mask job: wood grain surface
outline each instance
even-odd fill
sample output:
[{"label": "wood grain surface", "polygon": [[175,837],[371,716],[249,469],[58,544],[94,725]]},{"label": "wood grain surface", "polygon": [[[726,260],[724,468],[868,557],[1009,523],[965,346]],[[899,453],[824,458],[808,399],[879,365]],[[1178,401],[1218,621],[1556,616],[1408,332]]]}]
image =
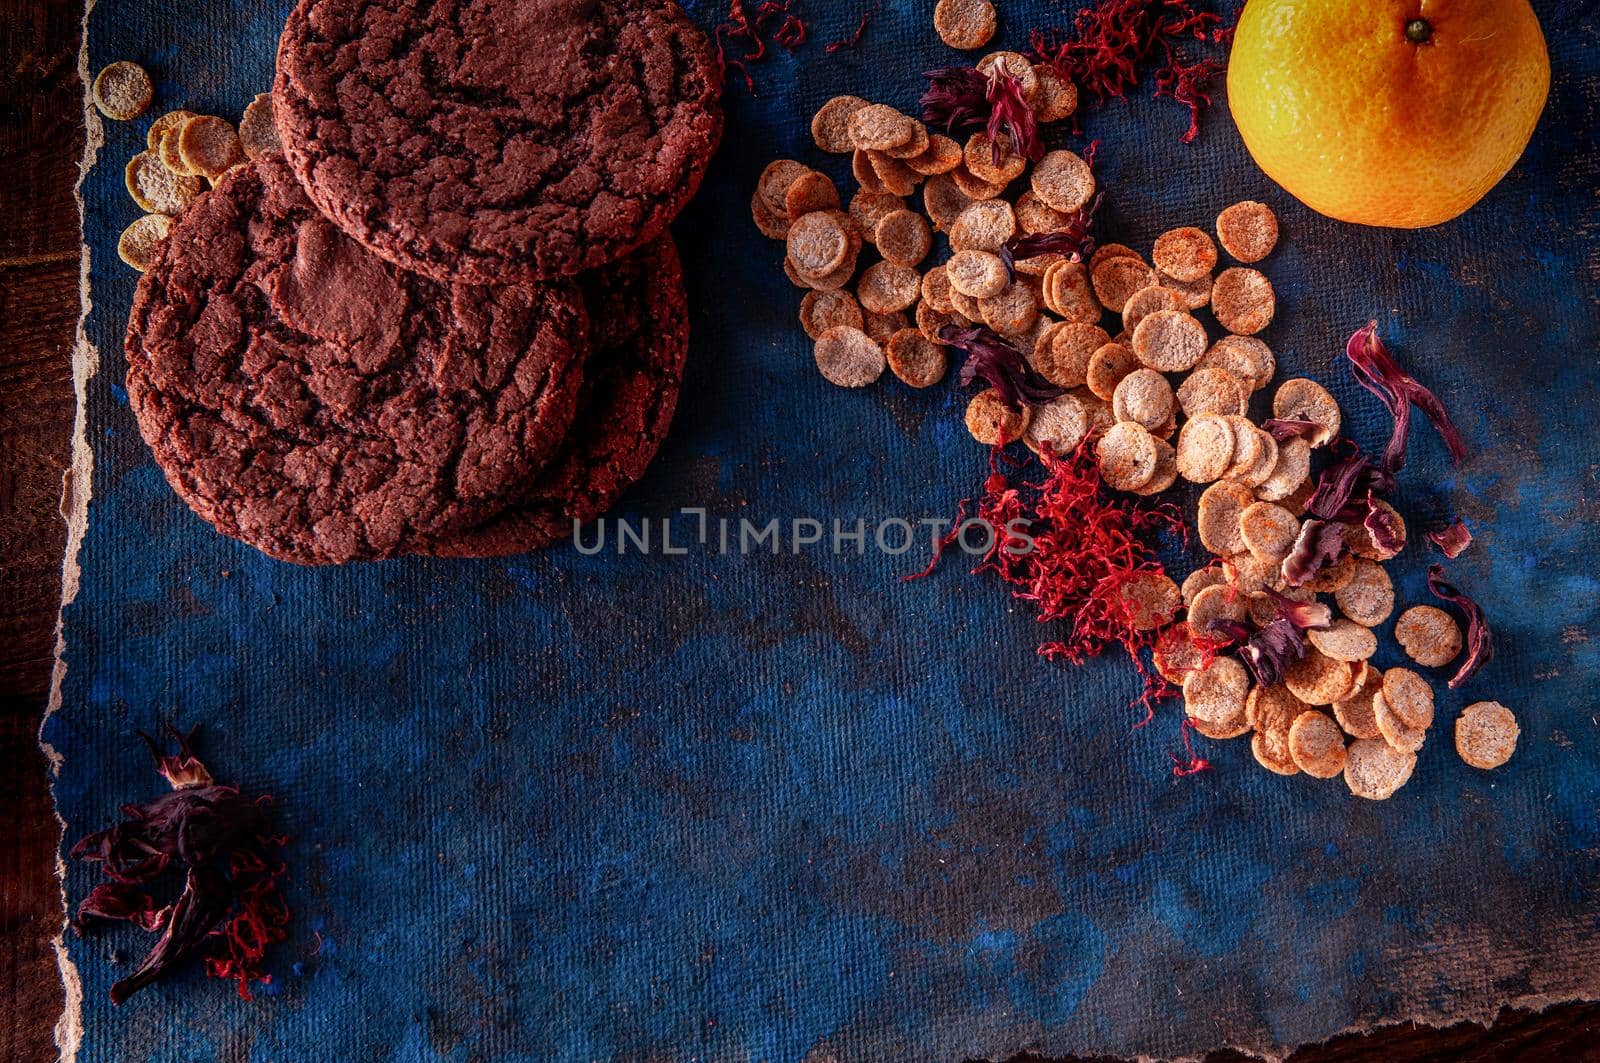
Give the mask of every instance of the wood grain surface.
[{"label": "wood grain surface", "polygon": [[[2,0],[0,14],[0,169],[5,178],[0,200],[0,765],[0,931],[0,1060],[28,1063],[58,1058],[52,1031],[64,1002],[52,944],[62,915],[53,863],[59,834],[50,804],[46,764],[36,738],[48,696],[66,529],[60,510],[63,472],[68,462],[73,411],[71,354],[79,308],[79,215],[73,191],[83,147],[82,89],[76,69],[82,18],[81,0]],[[1558,1006],[1543,1012],[1507,1011],[1489,1031],[1468,1023],[1440,1031],[1401,1025],[1301,1049],[1292,1058],[1305,1063],[1362,1060],[1600,1059],[1600,1004]],[[1232,1053],[1216,1053],[1215,1061],[1242,1058]]]}]

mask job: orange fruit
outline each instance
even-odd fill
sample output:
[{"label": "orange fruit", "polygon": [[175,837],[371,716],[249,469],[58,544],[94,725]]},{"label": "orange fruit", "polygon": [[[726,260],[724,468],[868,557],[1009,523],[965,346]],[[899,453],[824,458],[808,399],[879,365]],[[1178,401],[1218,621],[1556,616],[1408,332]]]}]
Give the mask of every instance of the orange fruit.
[{"label": "orange fruit", "polygon": [[1266,173],[1307,206],[1336,219],[1376,226],[1416,228],[1450,221],[1474,204],[1507,173],[1526,147],[1546,100],[1551,74],[1543,35],[1528,0],[1249,0],[1239,19],[1227,75],[1229,106],[1248,150]]}]

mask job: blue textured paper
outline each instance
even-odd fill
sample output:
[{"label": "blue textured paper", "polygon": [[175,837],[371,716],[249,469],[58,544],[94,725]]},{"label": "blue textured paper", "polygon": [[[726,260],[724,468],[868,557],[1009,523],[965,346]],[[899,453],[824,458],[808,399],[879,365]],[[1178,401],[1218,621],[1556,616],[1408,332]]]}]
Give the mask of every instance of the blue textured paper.
[{"label": "blue textured paper", "polygon": [[[1000,588],[948,564],[933,580],[900,584],[926,553],[723,556],[695,545],[684,556],[581,556],[568,547],[497,562],[408,560],[330,570],[291,568],[214,533],[174,498],[138,437],[122,386],[121,335],[136,276],[116,259],[116,234],[138,215],[121,182],[148,122],[112,124],[84,189],[99,370],[86,395],[95,478],[78,600],[66,610],[63,706],[44,733],[63,758],[56,792],[69,844],[159,786],[133,733],[166,720],[206,725],[201,749],[220,777],[275,795],[291,843],[293,938],[271,955],[272,983],[251,1003],[191,973],[112,1008],[106,991],[146,947],[132,929],[68,943],[84,988],[85,1060],[932,1059],[1044,1052],[1188,1054],[1230,1042],[1270,1050],[1383,1020],[1488,1016],[1501,1002],[1600,993],[1600,755],[1595,690],[1600,674],[1600,486],[1597,482],[1600,44],[1591,5],[1541,6],[1556,68],[1549,107],[1527,156],[1483,203],[1452,225],[1417,233],[1357,229],[1311,215],[1254,170],[1219,100],[1195,146],[1177,144],[1186,116],[1169,101],[1121,101],[1088,116],[1109,195],[1101,235],[1145,248],[1166,227],[1208,223],[1227,202],[1259,197],[1280,213],[1285,240],[1264,266],[1278,288],[1278,317],[1265,335],[1286,374],[1312,375],[1334,390],[1360,443],[1380,445],[1388,422],[1340,363],[1343,338],[1372,316],[1395,353],[1454,409],[1473,456],[1452,470],[1433,431],[1419,424],[1398,499],[1414,533],[1462,514],[1478,538],[1450,572],[1494,618],[1498,657],[1463,691],[1447,693],[1411,784],[1382,805],[1353,800],[1342,782],[1265,774],[1242,741],[1207,745],[1215,771],[1175,781],[1176,710],[1135,731],[1135,677],[1120,658],[1072,670],[1034,656],[1048,631]],[[652,471],[616,514],[634,521],[700,505],[715,519],[946,517],[982,477],[986,455],[966,437],[954,388],[837,390],[816,374],[777,247],[754,232],[747,201],[763,163],[782,154],[847,175],[810,145],[806,119],[829,96],[850,91],[913,109],[923,68],[957,60],[931,33],[929,3],[885,2],[858,52],[823,53],[857,18],[853,2],[811,3],[812,43],[752,68],[760,96],[731,91],[725,148],[679,226],[693,308],[692,358],[675,429]],[[134,58],[158,76],[155,115],[175,106],[232,116],[269,83],[285,3],[101,0],[90,19],[90,66]],[[1482,697],[1511,705],[1524,727],[1516,759],[1495,774],[1466,768],[1450,746],[1456,710]],[[1002,42],[1021,47],[1031,26],[1060,24],[1068,4],[1005,3]],[[1424,601],[1425,546],[1418,536],[1394,569],[1403,605]],[[75,904],[93,877],[73,866],[65,886]],[[717,3],[691,7],[709,27]]]}]

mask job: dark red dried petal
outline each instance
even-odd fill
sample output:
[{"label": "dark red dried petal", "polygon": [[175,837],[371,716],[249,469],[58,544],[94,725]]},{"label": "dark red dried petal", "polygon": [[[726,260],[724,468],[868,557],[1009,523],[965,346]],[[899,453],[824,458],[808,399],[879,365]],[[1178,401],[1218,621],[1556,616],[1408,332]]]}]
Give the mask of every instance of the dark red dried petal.
[{"label": "dark red dried petal", "polygon": [[1365,500],[1368,496],[1386,494],[1394,489],[1395,481],[1392,474],[1371,461],[1348,439],[1335,440],[1331,450],[1335,456],[1333,461],[1319,476],[1316,489],[1306,505],[1306,512],[1323,520],[1358,521],[1365,519],[1368,507]]},{"label": "dark red dried petal", "polygon": [[1459,688],[1493,658],[1492,633],[1482,609],[1475,600],[1463,593],[1445,578],[1443,566],[1436,563],[1428,567],[1428,584],[1430,592],[1436,597],[1455,606],[1466,621],[1466,638],[1467,656],[1455,675],[1447,682],[1451,689]]},{"label": "dark red dried petal", "polygon": [[987,128],[991,110],[988,98],[989,78],[974,67],[946,67],[923,72],[929,84],[921,98],[922,116],[927,125],[954,134],[970,134]]},{"label": "dark red dried petal", "polygon": [[1319,423],[1307,420],[1270,418],[1262,422],[1262,428],[1267,431],[1280,443],[1296,438],[1307,439],[1314,446],[1326,441],[1327,428]]},{"label": "dark red dried petal", "polygon": [[231,891],[220,873],[205,867],[189,868],[183,892],[171,910],[159,939],[132,975],[113,983],[110,992],[112,1002],[119,1005],[135,992],[154,982],[171,966],[187,956],[193,954],[224,918],[232,902]]},{"label": "dark red dried petal", "polygon": [[1386,560],[1395,556],[1404,548],[1406,541],[1404,524],[1394,512],[1377,505],[1375,496],[1369,492],[1366,503],[1367,510],[1363,523],[1378,555],[1378,560]]},{"label": "dark red dried petal", "polygon": [[1430,420],[1443,439],[1454,463],[1459,464],[1467,454],[1462,436],[1437,396],[1401,369],[1376,335],[1377,325],[1375,320],[1353,334],[1347,343],[1346,354],[1358,382],[1380,399],[1394,418],[1394,428],[1383,458],[1383,468],[1391,473],[1399,471],[1404,465],[1409,429],[1411,405],[1416,405]]},{"label": "dark red dried petal", "polygon": [[214,781],[208,770],[193,752],[192,741],[199,728],[192,729],[188,734],[181,733],[169,723],[165,729],[178,745],[177,754],[163,754],[155,739],[144,731],[137,732],[145,743],[157,765],[158,770],[175,790],[195,786],[209,785]]},{"label": "dark red dried petal", "polygon": [[1285,616],[1280,615],[1258,630],[1253,631],[1243,622],[1224,619],[1213,621],[1210,626],[1213,633],[1238,644],[1238,655],[1259,685],[1269,685],[1279,682],[1290,662],[1305,656],[1305,641],[1302,632]]},{"label": "dark red dried petal", "polygon": [[1427,538],[1436,545],[1447,558],[1454,559],[1458,557],[1466,550],[1473,540],[1471,532],[1462,520],[1457,518],[1447,527],[1425,533]]},{"label": "dark red dried petal", "polygon": [[1057,231],[1033,234],[1017,234],[1002,245],[1000,256],[1014,276],[1014,261],[1047,254],[1061,254],[1079,262],[1087,261],[1096,246],[1093,231],[1095,216],[1103,201],[1104,193],[1099,193],[1084,207],[1072,213],[1064,227]]},{"label": "dark red dried petal", "polygon": [[1332,612],[1329,606],[1318,601],[1304,602],[1291,598],[1269,587],[1262,590],[1272,600],[1276,608],[1276,616],[1286,619],[1299,630],[1327,628],[1332,622]]},{"label": "dark red dried petal", "polygon": [[1287,586],[1298,587],[1311,579],[1324,568],[1337,562],[1348,550],[1343,524],[1312,517],[1304,522],[1296,543],[1282,563],[1282,574]]},{"label": "dark red dried petal", "polygon": [[1054,385],[1033,369],[1019,351],[990,329],[980,326],[964,328],[954,324],[946,324],[939,331],[940,339],[946,344],[963,350],[967,355],[959,375],[961,386],[969,386],[980,377],[991,385],[1011,408],[1016,409],[1023,405],[1042,405],[1066,393],[1066,389]]},{"label": "dark red dried petal", "polygon": [[986,98],[990,113],[985,127],[991,144],[993,165],[999,166],[1002,158],[1001,136],[1008,137],[1013,151],[1027,160],[1036,162],[1043,158],[1044,148],[1038,133],[1037,119],[1034,110],[1024,97],[1020,81],[1014,76],[1003,74],[997,69],[988,79]]},{"label": "dark red dried petal", "polygon": [[78,906],[75,928],[81,933],[101,922],[130,921],[148,930],[160,925],[159,917],[165,912],[148,893],[129,884],[113,881],[98,883]]}]

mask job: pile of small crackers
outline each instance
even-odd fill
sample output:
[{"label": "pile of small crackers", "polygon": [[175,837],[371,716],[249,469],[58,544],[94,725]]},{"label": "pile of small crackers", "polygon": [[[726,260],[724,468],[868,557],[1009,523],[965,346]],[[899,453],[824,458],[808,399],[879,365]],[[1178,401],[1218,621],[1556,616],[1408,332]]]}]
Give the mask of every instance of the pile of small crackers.
[{"label": "pile of small crackers", "polygon": [[[1135,627],[1158,634],[1153,661],[1162,677],[1182,688],[1189,727],[1214,740],[1250,735],[1254,758],[1272,773],[1343,779],[1357,797],[1385,800],[1409,779],[1435,714],[1433,687],[1413,668],[1379,670],[1368,664],[1396,601],[1382,553],[1359,524],[1349,527],[1353,553],[1294,587],[1283,571],[1313,489],[1312,452],[1338,437],[1343,417],[1333,395],[1310,378],[1285,379],[1272,393],[1271,417],[1315,424],[1318,431],[1282,441],[1250,419],[1251,401],[1278,373],[1274,351],[1257,336],[1274,320],[1277,299],[1270,280],[1256,267],[1278,244],[1278,220],[1266,204],[1246,200],[1223,209],[1210,232],[1186,225],[1157,238],[1148,259],[1125,244],[1102,244],[1086,261],[1056,253],[1006,262],[1000,251],[1009,240],[1080,226],[1097,188],[1091,164],[1070,150],[1050,151],[1034,165],[980,131],[960,144],[887,105],[841,95],[825,103],[812,120],[813,140],[824,153],[850,154],[858,188],[845,208],[833,180],[798,161],[778,159],[762,173],[750,206],[758,229],[785,244],[785,272],[804,295],[799,315],[823,377],[842,387],[865,387],[889,371],[912,388],[932,387],[947,374],[946,326],[986,326],[1023,354],[1032,370],[1065,393],[1041,405],[1012,405],[991,387],[972,396],[964,418],[973,438],[990,447],[1021,441],[1036,452],[1069,453],[1090,440],[1105,484],[1115,490],[1154,497],[1183,480],[1203,487],[1196,517],[1200,542],[1220,560],[1189,575],[1181,588],[1164,573],[1141,573],[1121,590]],[[1210,625],[1220,619],[1269,623],[1281,607],[1274,594],[1308,604],[1330,595],[1338,612],[1305,632],[1306,650],[1277,683],[1259,686],[1239,659],[1219,652]],[[1520,733],[1514,714],[1495,702],[1478,702],[1456,721],[1455,744],[1464,762],[1486,770],[1506,763]],[[1016,77],[1039,122],[1059,121],[1075,111],[1077,92],[1050,68],[1011,51],[980,59],[977,69]],[[1449,612],[1418,604],[1399,615],[1394,638],[1419,666],[1438,669],[1460,657],[1463,632]],[[936,232],[946,235],[951,254],[925,270]],[[1103,326],[1108,313],[1121,319],[1115,335]],[[941,3],[947,13],[983,5]],[[1221,330],[1214,340],[1200,312]],[[922,187],[921,211],[909,199]]]},{"label": "pile of small crackers", "polygon": [[[134,156],[125,167],[125,184],[132,199],[146,213],[127,227],[119,239],[118,256],[132,268],[145,272],[159,244],[167,238],[174,218],[182,214],[206,188],[214,186],[228,171],[248,161],[279,150],[271,94],[260,94],[246,107],[237,126],[225,119],[179,109],[158,117],[147,130],[147,149]],[[155,90],[148,73],[135,63],[120,60],[107,66],[96,76],[91,94],[97,109],[108,119],[131,122],[147,111]]]}]

